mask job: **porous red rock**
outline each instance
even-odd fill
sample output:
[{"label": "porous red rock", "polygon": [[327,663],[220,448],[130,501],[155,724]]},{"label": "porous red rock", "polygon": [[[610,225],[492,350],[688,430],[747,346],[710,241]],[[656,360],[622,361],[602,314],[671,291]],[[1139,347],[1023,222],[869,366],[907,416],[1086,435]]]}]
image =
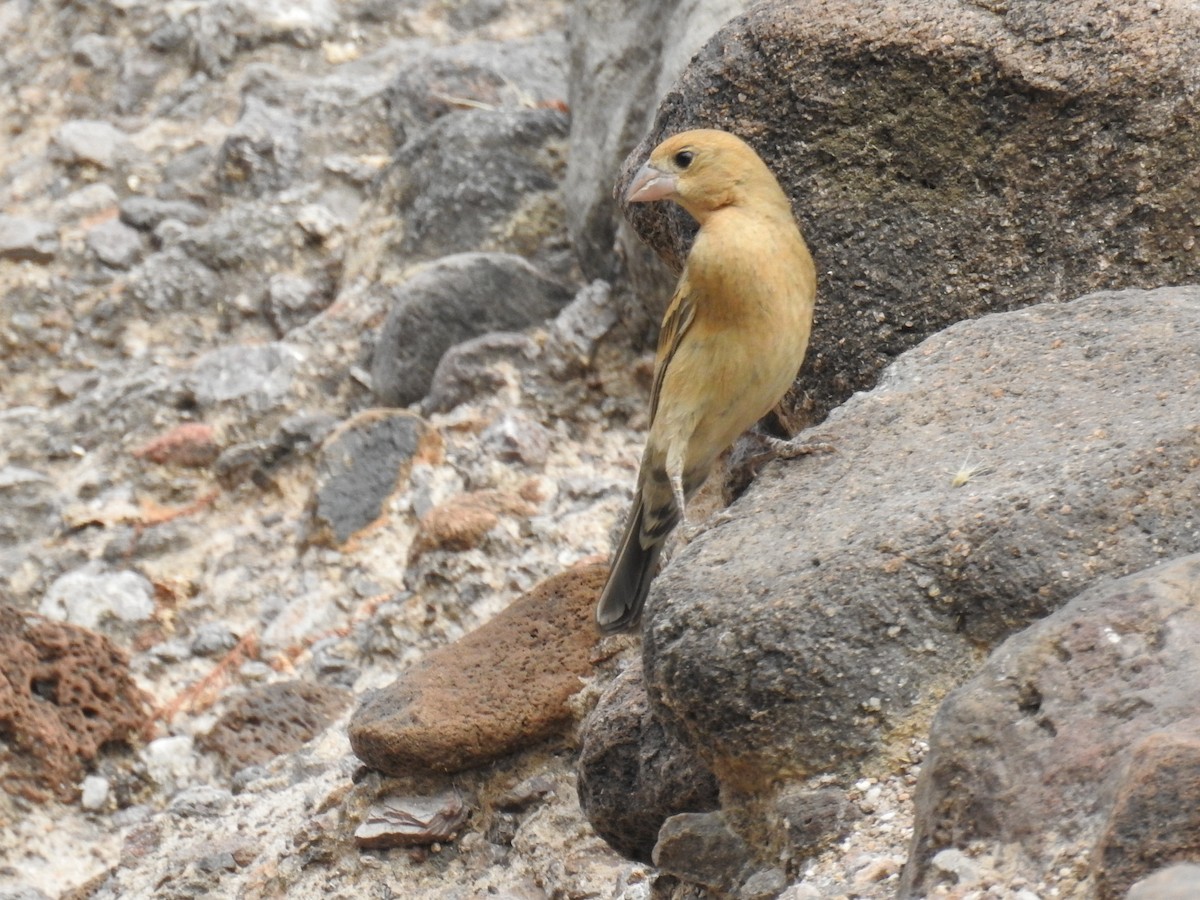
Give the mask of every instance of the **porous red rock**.
[{"label": "porous red rock", "polygon": [[56,797],[66,802],[75,798],[79,782],[104,745],[138,740],[150,723],[149,697],[132,680],[127,655],[106,637],[79,626],[54,621],[7,606],[0,606],[0,765],[0,787],[38,801]]}]

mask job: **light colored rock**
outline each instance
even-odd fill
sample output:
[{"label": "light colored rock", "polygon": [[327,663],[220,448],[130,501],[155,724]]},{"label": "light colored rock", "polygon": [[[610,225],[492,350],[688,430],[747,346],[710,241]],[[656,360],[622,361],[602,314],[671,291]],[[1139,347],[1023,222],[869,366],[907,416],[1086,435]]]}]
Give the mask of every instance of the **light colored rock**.
[{"label": "light colored rock", "polygon": [[49,587],[38,611],[49,618],[69,622],[89,629],[102,630],[115,624],[135,624],[148,621],[155,613],[154,588],[147,579],[133,571],[111,571],[93,563],[62,575]]}]

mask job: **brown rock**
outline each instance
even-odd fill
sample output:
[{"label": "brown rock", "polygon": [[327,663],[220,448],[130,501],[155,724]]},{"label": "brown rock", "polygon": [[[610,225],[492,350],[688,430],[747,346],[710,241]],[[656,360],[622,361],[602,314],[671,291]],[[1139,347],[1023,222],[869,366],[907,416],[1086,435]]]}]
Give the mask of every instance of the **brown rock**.
[{"label": "brown rock", "polygon": [[[1094,855],[1093,870],[1099,900],[1119,900],[1137,880],[1170,863],[1200,860],[1200,723],[1193,722],[1192,726],[1150,734],[1133,749],[1132,758]],[[1197,892],[1190,896],[1200,896],[1200,885],[1192,880]]]},{"label": "brown rock", "polygon": [[573,569],[547,579],[488,622],[451,645],[433,651],[391,685],[367,697],[350,722],[349,735],[354,752],[369,766],[395,775],[418,771],[454,772],[489,762],[561,731],[573,718],[567,701],[580,687],[580,679],[592,670],[592,653],[599,636],[592,625],[591,610],[608,571],[603,565]]},{"label": "brown rock", "polygon": [[325,729],[349,704],[350,692],[339,688],[296,680],[257,687],[236,698],[210,731],[198,740],[199,745],[223,758],[232,770],[267,762],[277,756],[294,751]]},{"label": "brown rock", "polygon": [[200,423],[184,423],[155,438],[133,451],[134,457],[147,459],[158,464],[171,464],[197,468],[209,465],[217,458],[221,449],[212,426]]},{"label": "brown rock", "polygon": [[149,699],[136,685],[130,673],[127,655],[103,636],[74,625],[53,621],[6,606],[0,606],[0,765],[0,786],[39,801],[53,795],[66,802],[75,798],[78,783],[104,744],[135,741],[150,725]]},{"label": "brown rock", "polygon": [[410,552],[410,564],[428,550],[464,551],[478,546],[485,534],[498,524],[502,515],[528,517],[536,511],[536,507],[520,496],[504,491],[489,489],[459,495],[429,510],[420,520],[417,534]]}]

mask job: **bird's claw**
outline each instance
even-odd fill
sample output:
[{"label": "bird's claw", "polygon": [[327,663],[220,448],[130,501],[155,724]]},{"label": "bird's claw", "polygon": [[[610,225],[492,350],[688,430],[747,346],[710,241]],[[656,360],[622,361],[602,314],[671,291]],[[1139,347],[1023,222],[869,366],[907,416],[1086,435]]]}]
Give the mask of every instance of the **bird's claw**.
[{"label": "bird's claw", "polygon": [[768,449],[776,459],[793,459],[803,455],[807,455],[815,453],[829,453],[836,452],[835,446],[828,443],[815,442],[804,439],[796,439],[786,440],[768,435],[764,435]]}]

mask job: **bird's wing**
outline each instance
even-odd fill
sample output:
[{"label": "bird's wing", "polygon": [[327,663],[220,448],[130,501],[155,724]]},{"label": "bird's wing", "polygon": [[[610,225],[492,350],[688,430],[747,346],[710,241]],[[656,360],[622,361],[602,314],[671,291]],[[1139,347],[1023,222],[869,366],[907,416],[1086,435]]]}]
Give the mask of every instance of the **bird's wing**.
[{"label": "bird's wing", "polygon": [[695,318],[696,307],[693,288],[685,271],[665,314],[660,330],[657,348],[654,378],[650,401],[650,422],[654,421],[659,403],[661,390],[667,369],[679,345]]}]

